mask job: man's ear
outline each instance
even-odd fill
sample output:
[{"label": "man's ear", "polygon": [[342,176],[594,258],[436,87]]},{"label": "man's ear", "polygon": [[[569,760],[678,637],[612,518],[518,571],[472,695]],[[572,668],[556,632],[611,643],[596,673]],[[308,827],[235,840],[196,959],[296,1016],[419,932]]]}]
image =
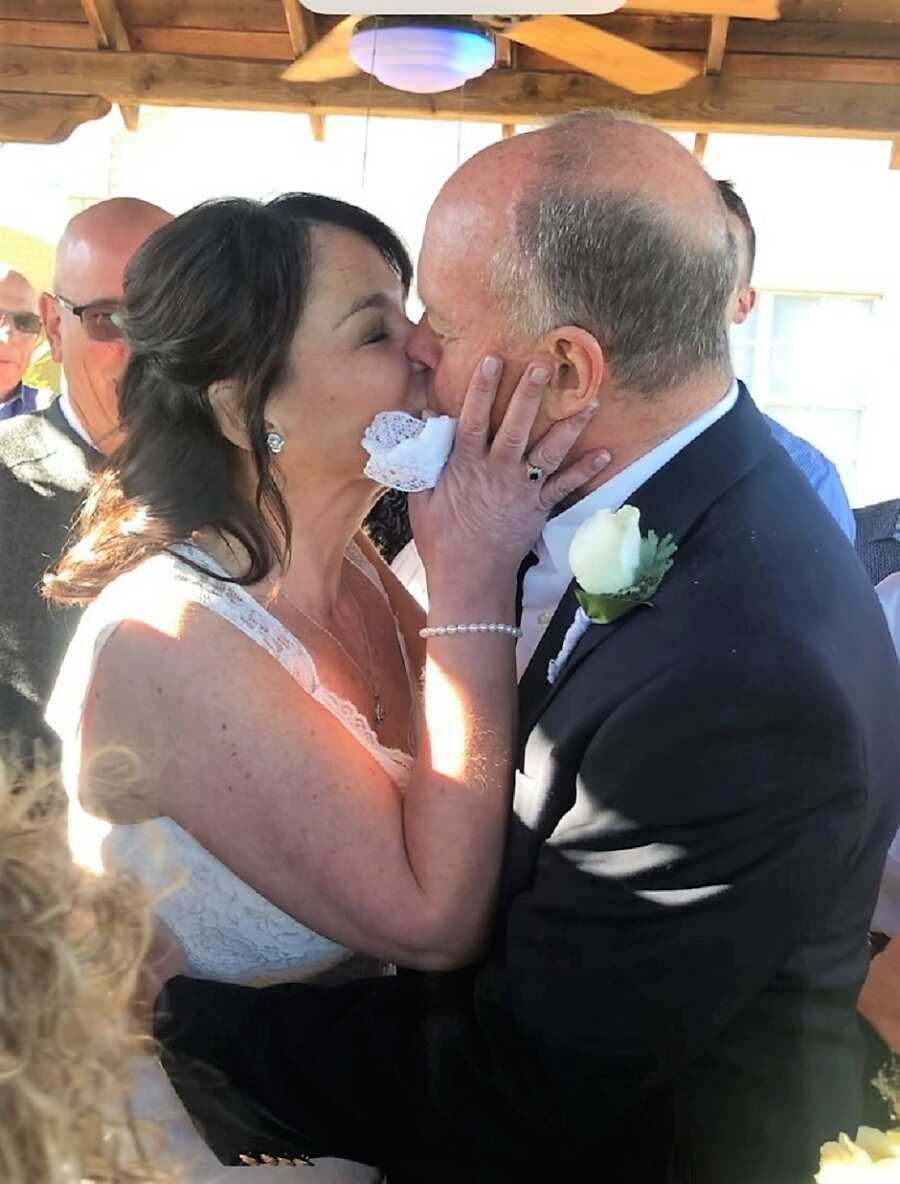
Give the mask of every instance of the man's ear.
[{"label": "man's ear", "polygon": [[742,324],[749,318],[755,307],[757,299],[757,292],[755,288],[748,286],[740,289],[737,296],[735,309],[732,320],[736,324]]},{"label": "man's ear", "polygon": [[240,407],[240,392],[237,382],[231,378],[212,383],[207,390],[207,394],[222,435],[238,448],[249,453],[252,449],[248,430]]},{"label": "man's ear", "polygon": [[39,305],[40,314],[44,327],[54,362],[61,364],[63,360],[63,355],[61,335],[61,312],[59,304],[47,293],[43,293],[40,298]]},{"label": "man's ear", "polygon": [[541,342],[541,351],[546,352],[555,360],[554,373],[543,403],[544,413],[553,421],[568,419],[582,411],[596,398],[606,372],[606,364],[602,348],[594,336],[577,326],[563,326],[550,331]]}]

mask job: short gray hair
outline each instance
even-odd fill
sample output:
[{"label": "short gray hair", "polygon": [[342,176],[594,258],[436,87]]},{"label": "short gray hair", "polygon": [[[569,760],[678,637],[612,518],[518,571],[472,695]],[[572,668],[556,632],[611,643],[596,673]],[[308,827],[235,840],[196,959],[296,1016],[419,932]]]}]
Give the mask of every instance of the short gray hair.
[{"label": "short gray hair", "polygon": [[[682,224],[663,203],[634,192],[589,189],[585,178],[579,182],[547,180],[546,166],[539,181],[524,193],[515,210],[512,240],[496,253],[491,270],[491,288],[504,307],[511,332],[535,341],[554,327],[571,323],[592,334],[600,343],[615,381],[622,387],[648,396],[666,391],[711,368],[731,372],[726,310],[735,282],[736,249],[723,215],[723,233],[704,239]],[[572,177],[574,170],[560,169],[555,159],[550,174]]]}]

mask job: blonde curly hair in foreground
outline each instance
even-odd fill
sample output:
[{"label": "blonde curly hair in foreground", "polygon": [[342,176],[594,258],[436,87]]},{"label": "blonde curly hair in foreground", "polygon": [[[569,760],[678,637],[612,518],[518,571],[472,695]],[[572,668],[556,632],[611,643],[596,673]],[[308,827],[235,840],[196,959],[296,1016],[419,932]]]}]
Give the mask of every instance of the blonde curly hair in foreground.
[{"label": "blonde curly hair in foreground", "polygon": [[73,865],[61,819],[41,816],[33,807],[50,796],[57,776],[39,771],[26,775],[0,758],[0,1179],[6,1184],[146,1184],[172,1179],[152,1163],[153,1134],[137,1131],[127,1104],[128,1062],[135,1053],[149,1048],[130,1007],[151,933],[149,909],[141,888],[131,877],[87,876]]}]

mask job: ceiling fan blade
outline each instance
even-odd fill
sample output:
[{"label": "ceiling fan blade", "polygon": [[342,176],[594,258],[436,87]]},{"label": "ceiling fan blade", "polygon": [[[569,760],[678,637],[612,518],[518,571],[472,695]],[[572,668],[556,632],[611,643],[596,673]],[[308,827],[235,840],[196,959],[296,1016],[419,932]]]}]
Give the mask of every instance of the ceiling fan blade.
[{"label": "ceiling fan blade", "polygon": [[666,56],[573,18],[564,16],[537,16],[504,30],[504,37],[540,51],[602,78],[622,88],[638,94],[649,94],[679,88],[699,74],[698,70],[674,61]]},{"label": "ceiling fan blade", "polygon": [[353,76],[361,71],[349,57],[350,38],[359,18],[352,16],[342,20],[283,71],[281,78],[286,81],[303,82],[318,82]]},{"label": "ceiling fan blade", "polygon": [[619,11],[639,11],[659,13],[673,13],[681,15],[721,15],[742,19],[777,20],[780,15],[780,0],[626,0]]}]

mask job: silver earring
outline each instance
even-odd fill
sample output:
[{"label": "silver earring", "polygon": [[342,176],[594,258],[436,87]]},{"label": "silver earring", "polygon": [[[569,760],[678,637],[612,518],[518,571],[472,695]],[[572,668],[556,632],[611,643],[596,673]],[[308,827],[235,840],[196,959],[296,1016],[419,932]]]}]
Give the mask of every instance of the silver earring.
[{"label": "silver earring", "polygon": [[278,431],[269,431],[265,437],[265,442],[268,449],[271,453],[276,454],[280,453],[283,449],[285,445],[285,439]]}]

